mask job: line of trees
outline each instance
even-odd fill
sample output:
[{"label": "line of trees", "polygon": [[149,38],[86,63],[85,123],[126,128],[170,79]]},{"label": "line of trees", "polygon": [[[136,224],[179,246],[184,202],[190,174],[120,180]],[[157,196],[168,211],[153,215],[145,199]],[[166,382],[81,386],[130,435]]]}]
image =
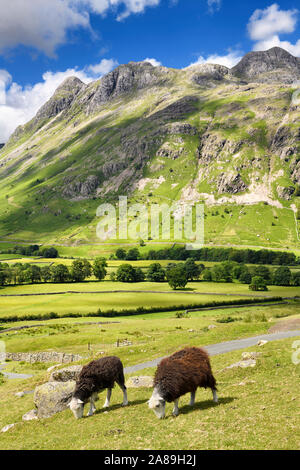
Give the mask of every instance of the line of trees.
[{"label": "line of trees", "polygon": [[127,251],[120,247],[115,253],[115,258],[122,260],[136,260],[140,259],[157,261],[160,260],[168,260],[185,261],[189,258],[199,261],[213,261],[217,262],[228,261],[234,261],[239,263],[250,264],[277,265],[281,265],[292,266],[300,264],[300,258],[293,253],[289,252],[282,252],[263,249],[263,250],[240,249],[228,248],[204,248],[197,250],[188,251],[184,246],[173,246],[175,247],[156,250],[151,250],[143,256],[137,248],[132,248]]},{"label": "line of trees", "polygon": [[189,259],[184,263],[170,263],[164,268],[158,263],[154,263],[150,265],[145,274],[141,268],[136,268],[129,264],[123,264],[118,268],[116,272],[111,273],[110,278],[112,281],[125,282],[142,282],[146,280],[150,282],[168,282],[172,289],[184,288],[188,282],[198,279],[205,268],[204,265],[196,264],[193,259]]},{"label": "line of trees", "polygon": [[[189,281],[201,280],[208,282],[237,282],[243,284],[248,284],[251,290],[267,290],[267,285],[288,286],[300,286],[300,271],[293,272],[286,266],[281,266],[276,269],[272,270],[266,266],[260,265],[248,267],[247,265],[232,261],[221,262],[209,268],[205,268],[203,264],[196,263],[193,258],[189,258],[185,262],[177,263],[170,262],[164,269],[159,262],[153,263],[145,271],[128,263],[124,263],[114,272],[110,273],[110,279],[114,281],[128,283],[142,282],[146,280],[150,282],[168,282],[173,289],[184,288]],[[107,263],[105,258],[97,257],[92,264],[87,259],[75,259],[69,267],[64,264],[56,264],[41,267],[35,264],[23,263],[16,263],[12,265],[5,263],[0,263],[0,286],[47,282],[59,283],[74,282],[80,283],[93,276],[100,281],[104,280],[107,274]]]},{"label": "line of trees", "polygon": [[87,259],[78,259],[73,261],[70,267],[63,264],[53,264],[50,266],[40,266],[27,263],[16,263],[12,265],[5,263],[0,263],[0,286],[15,284],[13,285],[28,283],[35,284],[33,283],[50,282],[56,283],[77,282],[82,282],[94,275],[99,282],[104,279],[107,273],[107,263],[105,258],[98,257],[94,261],[92,265]]},{"label": "line of trees", "polygon": [[208,282],[237,282],[243,284],[248,284],[250,289],[256,291],[262,291],[267,290],[267,285],[288,286],[300,286],[300,271],[293,273],[287,266],[282,266],[272,271],[268,267],[260,265],[251,267],[236,262],[226,261],[209,268],[205,268],[204,264],[197,264],[194,259],[190,258],[183,263],[170,263],[164,268],[158,263],[154,263],[149,266],[145,273],[140,268],[136,268],[129,264],[123,264],[114,272],[110,276],[111,280],[121,282],[142,282],[146,280],[150,282],[163,282],[167,281],[173,289],[184,288],[189,281],[202,280]]},{"label": "line of trees", "polygon": [[2,254],[15,254],[25,256],[40,256],[46,258],[55,258],[59,257],[59,255],[57,249],[53,247],[46,248],[42,248],[41,249],[39,245],[34,245],[24,246],[18,245],[10,249],[6,249],[1,251]]}]

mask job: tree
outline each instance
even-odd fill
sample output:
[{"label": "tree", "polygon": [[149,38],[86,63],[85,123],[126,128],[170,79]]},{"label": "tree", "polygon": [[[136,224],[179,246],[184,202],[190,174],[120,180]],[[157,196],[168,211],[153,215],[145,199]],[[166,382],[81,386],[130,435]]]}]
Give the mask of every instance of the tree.
[{"label": "tree", "polygon": [[140,258],[140,254],[138,249],[136,248],[133,248],[129,249],[126,255],[126,257],[125,259],[129,261],[135,261],[139,259]]},{"label": "tree", "polygon": [[274,285],[283,286],[289,286],[291,283],[292,278],[292,274],[289,268],[287,267],[281,266],[283,267],[279,267],[274,273],[273,278],[273,283]]},{"label": "tree", "polygon": [[212,276],[212,280],[216,282],[220,282],[223,281],[228,282],[232,282],[232,278],[226,271],[223,265],[221,264],[217,265],[215,265],[211,270]]},{"label": "tree", "polygon": [[300,272],[298,271],[299,272],[294,272],[292,275],[291,285],[296,286],[300,286]]},{"label": "tree", "polygon": [[41,281],[41,268],[38,266],[34,265],[30,265],[29,269],[28,267],[29,274],[28,272],[30,282],[33,283],[37,283]]},{"label": "tree", "polygon": [[252,276],[248,269],[247,268],[243,270],[242,271],[238,279],[242,284],[251,284]]},{"label": "tree", "polygon": [[141,268],[134,268],[135,270],[135,282],[141,282],[145,281],[145,275]]},{"label": "tree", "polygon": [[58,265],[51,266],[51,280],[56,283],[61,283],[68,282],[70,279],[70,274],[68,269],[66,265],[60,264],[56,264]]},{"label": "tree", "polygon": [[122,264],[118,269],[116,273],[116,279],[119,283],[120,282],[132,283],[136,281],[136,272],[134,268],[129,264]]},{"label": "tree", "polygon": [[7,282],[9,277],[8,276],[7,271],[3,269],[0,269],[0,286],[4,286]]},{"label": "tree", "polygon": [[45,248],[42,250],[41,251],[41,255],[45,258],[57,258],[58,256],[58,250],[53,247],[49,247],[51,248]]},{"label": "tree", "polygon": [[210,269],[209,268],[205,268],[207,269],[204,269],[202,273],[202,277],[203,281],[210,282],[212,281],[212,274]]},{"label": "tree", "polygon": [[188,281],[186,270],[184,264],[180,263],[175,267],[169,269],[166,274],[167,280],[170,286],[175,291],[178,287],[183,288],[185,287]]},{"label": "tree", "polygon": [[106,267],[107,269],[107,264],[106,259],[102,257],[97,257],[99,258],[96,258],[93,264],[93,273],[96,278],[97,279],[101,281],[104,279],[107,273]]},{"label": "tree", "polygon": [[90,264],[88,260],[84,259],[83,260],[79,259],[72,262],[70,273],[71,277],[74,282],[82,282],[87,278],[91,276],[92,270],[91,264]]},{"label": "tree", "polygon": [[253,291],[267,291],[268,289],[266,283],[266,281],[260,276],[254,276],[252,279],[250,286],[249,284],[249,289]]},{"label": "tree", "polygon": [[263,278],[267,283],[271,281],[271,272],[269,268],[265,266],[255,266],[252,270],[253,276],[258,276]]},{"label": "tree", "polygon": [[147,277],[147,280],[151,282],[164,282],[166,275],[165,271],[159,263],[154,263],[149,266],[146,277]]},{"label": "tree", "polygon": [[201,273],[201,268],[195,263],[194,259],[190,258],[188,258],[184,264],[186,271],[188,280],[193,281],[194,279],[198,279]]},{"label": "tree", "polygon": [[126,251],[122,248],[120,248],[116,250],[115,254],[117,258],[117,259],[122,260],[124,260],[126,257]]},{"label": "tree", "polygon": [[44,282],[49,282],[51,279],[51,271],[49,266],[45,266],[41,268],[41,277]]}]

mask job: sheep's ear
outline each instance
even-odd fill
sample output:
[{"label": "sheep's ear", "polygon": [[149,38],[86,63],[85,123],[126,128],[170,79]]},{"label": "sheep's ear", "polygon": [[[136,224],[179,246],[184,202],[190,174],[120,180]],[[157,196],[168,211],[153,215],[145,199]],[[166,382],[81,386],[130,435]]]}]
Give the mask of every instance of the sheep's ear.
[{"label": "sheep's ear", "polygon": [[84,401],[83,401],[79,399],[77,399],[77,402],[80,404],[84,404]]}]

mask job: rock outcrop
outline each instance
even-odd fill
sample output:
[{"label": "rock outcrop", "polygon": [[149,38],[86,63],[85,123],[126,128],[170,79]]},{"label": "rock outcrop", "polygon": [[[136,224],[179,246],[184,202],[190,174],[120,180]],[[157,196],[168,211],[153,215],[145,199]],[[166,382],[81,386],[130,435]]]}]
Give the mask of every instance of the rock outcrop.
[{"label": "rock outcrop", "polygon": [[244,78],[253,81],[257,80],[264,82],[279,81],[283,83],[292,83],[300,79],[300,58],[293,57],[290,53],[279,47],[274,47],[267,51],[251,52],[246,54],[240,62],[236,66],[231,69],[232,74],[240,78]]}]

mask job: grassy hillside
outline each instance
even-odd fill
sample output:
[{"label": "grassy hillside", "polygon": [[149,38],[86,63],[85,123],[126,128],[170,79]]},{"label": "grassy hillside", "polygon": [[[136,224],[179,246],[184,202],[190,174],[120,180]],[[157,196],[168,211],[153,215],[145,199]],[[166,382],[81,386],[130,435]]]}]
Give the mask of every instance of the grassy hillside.
[{"label": "grassy hillside", "polygon": [[71,98],[71,104],[64,108],[61,99],[70,92],[66,81],[31,122],[19,129],[0,153],[0,239],[23,240],[71,245],[97,242],[96,227],[99,220],[96,216],[97,207],[104,202],[116,202],[119,195],[127,195],[130,202],[149,204],[176,201],[180,204],[201,202],[205,203],[205,243],[211,243],[294,248],[299,247],[299,222],[296,217],[299,204],[299,142],[297,137],[299,117],[299,107],[290,105],[294,89],[279,82],[271,83],[245,82],[223,70],[221,79],[214,78],[218,65],[209,73],[200,66],[180,71],[138,63],[119,67],[114,73],[122,73],[126,84],[133,72],[135,82],[129,83],[125,91],[115,90],[107,100],[94,101],[97,94],[101,94],[110,75],[87,86],[79,85],[79,92]]}]

